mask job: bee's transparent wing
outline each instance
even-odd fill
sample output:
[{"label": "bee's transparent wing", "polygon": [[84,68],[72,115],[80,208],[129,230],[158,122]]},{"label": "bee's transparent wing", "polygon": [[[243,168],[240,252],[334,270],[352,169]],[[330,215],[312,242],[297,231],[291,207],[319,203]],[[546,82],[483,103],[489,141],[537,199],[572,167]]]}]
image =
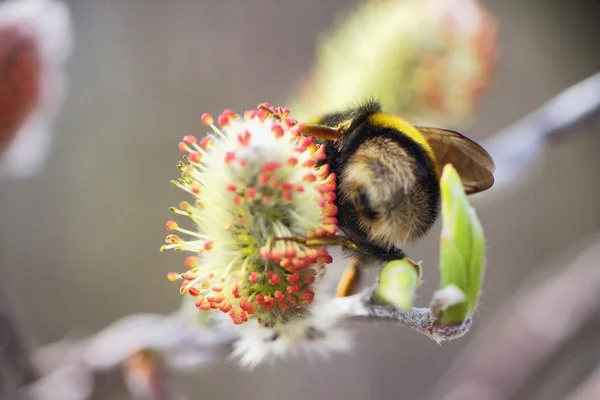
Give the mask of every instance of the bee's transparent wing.
[{"label": "bee's transparent wing", "polygon": [[457,132],[438,128],[422,127],[417,127],[427,140],[433,151],[438,164],[442,169],[445,164],[452,164],[459,174],[461,178],[466,194],[472,194],[477,193],[488,189],[493,185],[494,181],[495,164],[489,153],[478,144],[472,140]]}]

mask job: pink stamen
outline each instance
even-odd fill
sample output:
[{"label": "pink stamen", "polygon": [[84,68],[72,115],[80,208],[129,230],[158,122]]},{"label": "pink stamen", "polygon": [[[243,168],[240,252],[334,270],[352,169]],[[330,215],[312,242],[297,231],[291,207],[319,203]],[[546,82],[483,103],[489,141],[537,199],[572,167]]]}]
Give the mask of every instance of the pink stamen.
[{"label": "pink stamen", "polygon": [[238,141],[242,147],[243,147],[247,146],[250,142],[252,136],[250,132],[246,130],[245,132],[238,135]]},{"label": "pink stamen", "polygon": [[260,173],[257,180],[259,185],[261,186],[265,186],[267,185],[270,178],[270,176],[266,173]]},{"label": "pink stamen", "polygon": [[174,272],[169,272],[167,275],[168,280],[173,282],[177,281],[181,279],[181,274]]},{"label": "pink stamen", "polygon": [[212,292],[207,295],[206,294],[206,298],[209,302],[217,304],[221,303],[224,299],[225,301],[225,295],[221,292]]},{"label": "pink stamen", "polygon": [[168,222],[167,220],[166,226],[165,224],[167,230],[173,232],[171,231],[176,231],[174,230],[178,229],[178,225],[175,221],[171,220],[169,220]]},{"label": "pink stamen", "polygon": [[284,299],[284,295],[280,290],[276,290],[274,293],[274,298],[279,302],[283,301]]},{"label": "pink stamen", "polygon": [[280,168],[280,164],[276,161],[270,161],[272,162],[268,162],[263,165],[263,171],[267,173],[270,173],[275,171]]},{"label": "pink stamen", "polygon": [[276,262],[279,262],[284,256],[284,251],[281,249],[277,247],[271,250],[271,259]]},{"label": "pink stamen", "polygon": [[258,273],[254,271],[249,274],[249,281],[254,284],[257,283],[258,279]]},{"label": "pink stamen", "polygon": [[236,281],[233,285],[232,290],[232,295],[237,299],[241,297],[240,293],[239,292],[239,285]]},{"label": "pink stamen", "polygon": [[297,250],[291,245],[290,245],[286,248],[285,253],[285,257],[289,258],[293,258],[297,256]]},{"label": "pink stamen", "polygon": [[196,276],[195,274],[189,271],[187,271],[182,275],[184,279],[188,281],[192,281]]},{"label": "pink stamen", "polygon": [[254,119],[257,115],[257,111],[255,110],[248,110],[244,112],[244,119],[246,120],[250,120]]},{"label": "pink stamen", "polygon": [[188,157],[190,161],[197,164],[201,161],[202,157],[200,153],[195,151],[193,151],[189,153]]},{"label": "pink stamen", "polygon": [[183,139],[184,142],[189,145],[193,145],[193,144],[197,143],[197,139],[195,136],[189,135],[185,135]]},{"label": "pink stamen", "polygon": [[201,148],[205,150],[212,145],[212,142],[209,137],[203,137],[200,141],[199,145]]},{"label": "pink stamen", "polygon": [[255,299],[257,303],[258,304],[262,306],[266,305],[265,304],[265,300],[263,295],[259,293],[259,294],[256,295]]},{"label": "pink stamen", "polygon": [[256,307],[254,303],[250,301],[249,300],[248,298],[244,298],[240,301],[239,305],[242,310],[251,315],[255,313],[256,309]]},{"label": "pink stamen", "polygon": [[279,178],[275,177],[273,177],[271,181],[271,185],[270,185],[272,189],[278,189],[280,186],[280,182]]},{"label": "pink stamen", "polygon": [[325,264],[331,264],[333,261],[333,259],[331,255],[327,254],[322,256],[319,258],[319,261]]},{"label": "pink stamen", "polygon": [[259,109],[257,112],[257,117],[258,119],[261,123],[265,121],[268,116],[270,115],[267,111],[263,109]]},{"label": "pink stamen", "polygon": [[300,277],[298,272],[296,272],[288,276],[287,280],[291,283],[295,285],[300,283],[299,279]]},{"label": "pink stamen", "polygon": [[324,215],[327,217],[333,217],[337,214],[338,210],[336,205],[332,203],[329,203],[325,205],[322,210]]},{"label": "pink stamen", "polygon": [[207,126],[213,124],[214,122],[214,120],[211,114],[208,113],[204,113],[201,118],[202,123]]},{"label": "pink stamen", "polygon": [[233,308],[229,313],[230,317],[231,317],[234,324],[239,325],[247,321],[246,313],[242,310]]},{"label": "pink stamen", "polygon": [[326,217],[322,219],[323,224],[337,224],[338,222],[337,218],[333,217]]},{"label": "pink stamen", "polygon": [[189,269],[196,267],[198,264],[198,258],[194,256],[189,256],[185,259],[184,264],[184,266]]},{"label": "pink stamen", "polygon": [[233,306],[232,305],[228,300],[224,300],[220,305],[219,308],[222,312],[227,313],[231,310]]},{"label": "pink stamen", "polygon": [[263,246],[262,248],[261,246],[260,252],[261,256],[266,260],[270,260],[271,259],[271,255],[270,251],[267,247]]},{"label": "pink stamen", "polygon": [[316,180],[316,176],[312,173],[308,173],[310,174],[306,174],[303,178],[304,181],[311,183],[315,181]]},{"label": "pink stamen", "polygon": [[307,159],[309,160],[305,160],[302,164],[303,167],[309,167],[311,168],[315,166],[316,164],[316,160],[312,159]]},{"label": "pink stamen", "polygon": [[219,125],[223,126],[223,127],[227,125],[235,118],[236,114],[232,110],[228,109],[227,109],[218,117],[218,121]]},{"label": "pink stamen", "polygon": [[228,164],[232,161],[236,159],[235,153],[231,151],[227,151],[225,155],[225,163]]},{"label": "pink stamen", "polygon": [[286,289],[287,292],[291,294],[292,293],[297,293],[298,291],[298,287],[294,286],[287,286]]},{"label": "pink stamen", "polygon": [[279,124],[276,124],[272,126],[271,130],[274,135],[276,138],[280,138],[283,137],[285,131],[284,130]]},{"label": "pink stamen", "polygon": [[326,193],[335,191],[336,187],[335,185],[327,184],[322,184],[317,186],[317,190],[322,193]]},{"label": "pink stamen", "polygon": [[171,234],[165,238],[166,243],[173,244],[177,244],[181,243],[181,240],[177,235]]},{"label": "pink stamen", "polygon": [[305,288],[300,292],[298,297],[303,301],[306,303],[311,303],[314,299],[315,293],[311,290],[307,288]]},{"label": "pink stamen", "polygon": [[332,202],[336,200],[337,196],[335,192],[329,192],[327,193],[323,193],[323,200],[327,201],[328,202]]},{"label": "pink stamen", "polygon": [[178,147],[181,152],[188,153],[192,151],[192,150],[185,142],[181,141],[180,143],[179,141]]},{"label": "pink stamen", "polygon": [[201,302],[196,301],[196,305],[199,309],[203,311],[207,311],[211,309],[211,304],[208,300],[204,298]]}]

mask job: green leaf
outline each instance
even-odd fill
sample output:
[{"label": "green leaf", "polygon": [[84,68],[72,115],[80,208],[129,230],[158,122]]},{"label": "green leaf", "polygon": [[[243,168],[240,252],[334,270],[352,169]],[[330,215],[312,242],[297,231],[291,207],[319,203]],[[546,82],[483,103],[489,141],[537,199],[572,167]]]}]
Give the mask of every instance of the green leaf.
[{"label": "green leaf", "polygon": [[471,279],[470,289],[467,295],[471,306],[470,313],[473,313],[479,301],[483,280],[485,264],[485,238],[482,225],[477,217],[474,209],[470,207],[472,235],[470,269],[470,281]]},{"label": "green leaf", "polygon": [[464,301],[447,307],[442,306],[441,321],[445,323],[460,323],[472,315],[478,302],[481,289],[485,263],[485,239],[482,227],[473,208],[471,207],[459,176],[455,169],[450,165],[445,165],[440,183],[442,196],[442,228],[440,252],[440,290],[450,285],[454,285],[463,292],[465,296]]},{"label": "green leaf", "polygon": [[379,273],[378,284],[374,294],[376,302],[390,304],[401,310],[409,310],[413,305],[415,292],[419,284],[420,272],[420,266],[409,259],[406,258],[401,260],[395,260],[387,263]]}]

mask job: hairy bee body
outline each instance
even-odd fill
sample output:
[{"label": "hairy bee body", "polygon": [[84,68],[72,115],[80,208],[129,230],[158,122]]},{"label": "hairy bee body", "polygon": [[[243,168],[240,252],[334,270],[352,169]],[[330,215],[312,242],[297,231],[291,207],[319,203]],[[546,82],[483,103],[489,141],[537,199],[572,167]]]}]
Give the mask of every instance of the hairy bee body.
[{"label": "hairy bee body", "polygon": [[[445,164],[452,163],[461,176],[466,192],[470,194],[485,190],[493,185],[494,164],[488,153],[476,143],[456,132],[435,128],[417,128],[401,118],[382,112],[380,104],[374,101],[368,101],[354,108],[326,115],[311,121],[313,127],[328,127],[337,131],[339,135],[334,139],[321,139],[321,143],[325,144],[327,157],[324,161],[337,176],[336,204],[338,208],[338,227],[356,246],[347,250],[352,259],[354,267],[377,264],[405,257],[402,246],[424,236],[438,219],[440,207],[440,173]],[[306,135],[316,130],[308,127]]]},{"label": "hairy bee body", "polygon": [[357,249],[351,251],[352,255],[362,258],[369,264],[375,261],[387,261],[405,257],[400,246],[423,235],[437,219],[440,201],[439,172],[430,152],[415,140],[394,127],[382,126],[378,122],[381,112],[379,104],[370,102],[351,110],[324,116],[316,122],[326,126],[335,127],[347,121],[352,120],[346,134],[336,141],[325,141],[327,158],[324,162],[328,163],[338,179],[337,199],[338,213],[338,224],[343,233],[357,245]]}]

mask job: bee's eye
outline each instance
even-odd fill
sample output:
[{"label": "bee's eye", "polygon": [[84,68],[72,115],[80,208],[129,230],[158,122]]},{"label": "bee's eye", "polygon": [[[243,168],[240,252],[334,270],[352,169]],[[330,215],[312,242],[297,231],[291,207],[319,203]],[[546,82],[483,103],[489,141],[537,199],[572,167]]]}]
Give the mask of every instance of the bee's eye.
[{"label": "bee's eye", "polygon": [[376,219],[378,216],[378,212],[373,208],[373,204],[367,191],[363,188],[361,188],[358,193],[356,204],[357,209],[361,214],[370,219]]}]

